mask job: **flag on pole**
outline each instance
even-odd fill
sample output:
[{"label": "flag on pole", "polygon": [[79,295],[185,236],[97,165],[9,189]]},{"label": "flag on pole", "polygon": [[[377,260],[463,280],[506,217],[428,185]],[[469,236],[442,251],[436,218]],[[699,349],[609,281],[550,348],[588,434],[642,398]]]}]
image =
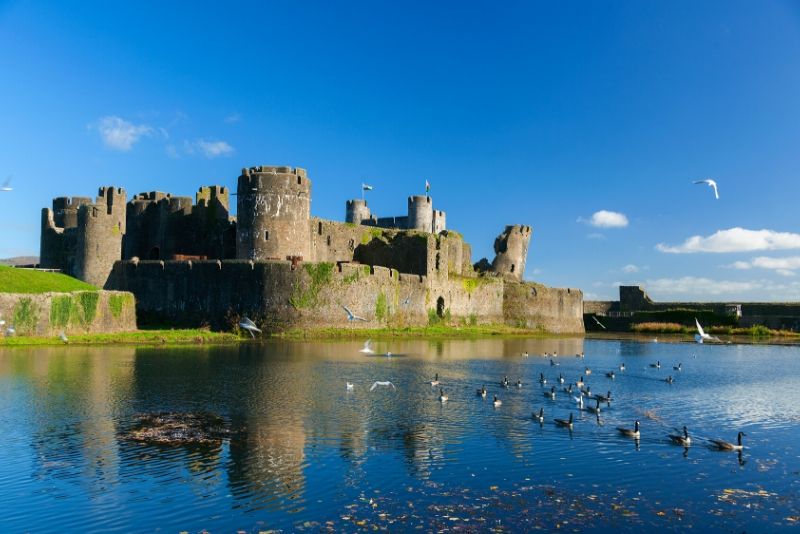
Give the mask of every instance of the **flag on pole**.
[{"label": "flag on pole", "polygon": [[362,183],[362,190],[365,191],[369,191],[373,190],[373,186]]},{"label": "flag on pole", "polygon": [[425,185],[426,194],[428,192],[429,192],[431,187],[429,182],[426,178]]}]

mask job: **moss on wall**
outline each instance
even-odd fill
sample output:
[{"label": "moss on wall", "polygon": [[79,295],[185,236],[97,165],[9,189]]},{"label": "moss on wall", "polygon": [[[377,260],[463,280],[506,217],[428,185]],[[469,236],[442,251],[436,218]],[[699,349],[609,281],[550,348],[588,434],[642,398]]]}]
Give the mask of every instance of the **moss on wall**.
[{"label": "moss on wall", "polygon": [[73,311],[77,311],[75,317],[85,326],[91,325],[95,318],[97,311],[97,306],[99,299],[99,293],[93,292],[81,292],[73,295],[73,298],[76,306],[73,306]]},{"label": "moss on wall", "polygon": [[375,312],[377,321],[382,322],[388,317],[388,309],[387,298],[385,294],[382,292],[377,295]]},{"label": "moss on wall", "polygon": [[39,314],[40,310],[38,305],[30,298],[23,298],[18,301],[13,310],[13,326],[18,334],[27,335],[34,333],[39,319]]},{"label": "moss on wall", "polygon": [[50,317],[50,324],[51,326],[64,328],[68,326],[70,322],[72,308],[73,304],[71,295],[66,295],[62,296],[56,296],[51,300]]},{"label": "moss on wall", "polygon": [[108,300],[108,307],[110,312],[114,318],[119,318],[122,314],[123,311],[126,306],[132,305],[133,299],[131,295],[125,294],[112,294]]},{"label": "moss on wall", "polygon": [[301,283],[296,283],[293,287],[293,293],[290,299],[290,304],[297,309],[311,308],[317,305],[319,293],[321,289],[331,283],[333,277],[334,263],[321,262],[316,264],[304,264],[303,266],[310,278],[309,283],[304,287]]}]

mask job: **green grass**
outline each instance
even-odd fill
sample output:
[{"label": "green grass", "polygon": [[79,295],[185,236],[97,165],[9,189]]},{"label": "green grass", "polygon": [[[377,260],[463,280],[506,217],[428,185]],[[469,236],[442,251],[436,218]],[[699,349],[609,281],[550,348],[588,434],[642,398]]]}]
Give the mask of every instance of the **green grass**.
[{"label": "green grass", "polygon": [[290,339],[347,339],[368,337],[373,338],[458,338],[462,339],[494,337],[558,337],[557,335],[544,333],[539,330],[533,330],[504,325],[450,326],[439,324],[425,327],[394,327],[367,329],[325,328],[297,328],[274,334],[274,337]]},{"label": "green grass", "polygon": [[13,268],[6,266],[0,266],[0,293],[35,293],[58,292],[89,291],[97,291],[98,288],[64,274]]},{"label": "green grass", "polygon": [[[75,335],[69,336],[69,345],[121,345],[128,344],[159,345],[217,344],[236,343],[245,339],[232,333],[214,332],[203,329],[186,329],[184,330],[143,330],[132,332]],[[63,342],[56,337],[36,337],[15,336],[11,337],[0,338],[0,346],[56,345],[63,345]]]},{"label": "green grass", "polygon": [[333,263],[321,262],[316,264],[305,263],[303,266],[310,278],[310,282],[305,289],[298,283],[293,289],[293,294],[290,299],[290,304],[297,309],[311,308],[317,305],[317,298],[321,289],[332,281],[335,266]]},{"label": "green grass", "polygon": [[[708,326],[704,329],[709,333],[715,335],[732,335],[758,337],[800,337],[800,333],[792,331],[782,330],[774,330],[762,325],[755,325],[751,327],[735,327],[722,325],[724,326]],[[682,325],[678,323],[666,322],[647,322],[632,324],[630,328],[632,332],[641,333],[692,334],[696,333],[696,327]]]}]

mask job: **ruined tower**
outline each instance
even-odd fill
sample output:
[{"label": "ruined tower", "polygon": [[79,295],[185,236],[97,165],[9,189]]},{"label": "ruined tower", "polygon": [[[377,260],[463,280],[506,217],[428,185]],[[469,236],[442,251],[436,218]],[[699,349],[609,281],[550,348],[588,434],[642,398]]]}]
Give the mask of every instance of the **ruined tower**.
[{"label": "ruined tower", "polygon": [[407,228],[411,230],[416,230],[430,233],[433,232],[433,216],[432,199],[428,196],[410,196],[408,199],[408,211]]},{"label": "ruined tower", "polygon": [[81,205],[77,213],[77,222],[75,260],[73,276],[99,287],[103,287],[116,261],[120,260],[122,255],[122,240],[126,230],[126,193],[124,189],[111,187],[100,187],[96,203]]},{"label": "ruined tower", "polygon": [[70,266],[74,263],[75,243],[74,231],[77,227],[78,212],[79,206],[91,204],[92,199],[88,197],[58,197],[53,199],[52,210],[47,208],[42,209],[40,251],[40,266],[44,268],[60,269],[68,273],[73,272]]},{"label": "ruined tower", "polygon": [[311,184],[305,169],[280,166],[261,166],[243,170],[238,182],[236,258],[241,259],[263,260],[274,259],[284,260],[292,256],[310,257],[311,248],[309,230],[311,191]]},{"label": "ruined tower", "polygon": [[494,248],[496,256],[492,264],[491,270],[498,274],[519,280],[523,279],[525,267],[532,231],[531,227],[522,225],[514,225],[512,226],[506,226],[505,230],[495,239]]},{"label": "ruined tower", "polygon": [[362,199],[354,199],[346,201],[346,209],[345,222],[355,224],[361,224],[363,221],[371,218],[371,213],[366,200]]}]

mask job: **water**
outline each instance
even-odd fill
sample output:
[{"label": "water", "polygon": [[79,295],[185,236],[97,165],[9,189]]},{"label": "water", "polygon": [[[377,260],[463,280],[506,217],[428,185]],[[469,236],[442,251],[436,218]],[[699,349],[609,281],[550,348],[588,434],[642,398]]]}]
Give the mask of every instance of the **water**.
[{"label": "water", "polygon": [[[657,529],[661,530],[736,531],[794,530],[800,521],[800,407],[798,347],[731,345],[723,346],[573,339],[517,340],[376,342],[375,350],[402,354],[391,358],[360,355],[361,342],[289,343],[187,349],[62,347],[0,350],[0,532],[96,532],[320,530],[490,530],[515,532],[534,528],[591,531]],[[155,412],[209,413],[221,416],[232,433],[220,441],[203,445],[155,445],[129,439],[138,415]],[[587,366],[594,371],[586,380],[594,392],[612,390],[615,399],[599,418],[579,410],[559,385],[556,401],[546,399],[537,378],[542,371],[551,385],[560,372],[573,382]],[[702,444],[703,436],[734,440],[739,430],[746,432],[744,454],[714,452]],[[686,424],[696,441],[688,451],[667,441],[666,434]],[[618,436],[615,426],[631,426],[639,418],[643,435],[639,443]],[[429,382],[437,371],[450,401],[442,405]],[[573,432],[554,426],[552,417],[568,417],[571,411],[577,417]],[[522,389],[499,387],[503,375],[524,381]],[[628,369],[612,381],[604,375],[624,361]],[[391,380],[397,388],[368,389],[375,380]],[[547,422],[541,427],[530,414],[544,406]],[[537,355],[558,350],[557,367]],[[490,398],[482,400],[475,390],[486,383]],[[503,405],[495,410],[490,399],[496,392]],[[671,386],[662,380],[672,373],[676,380]],[[354,391],[346,392],[346,381],[355,383]],[[660,359],[661,370],[648,367]],[[671,370],[680,361],[684,371]]]}]

